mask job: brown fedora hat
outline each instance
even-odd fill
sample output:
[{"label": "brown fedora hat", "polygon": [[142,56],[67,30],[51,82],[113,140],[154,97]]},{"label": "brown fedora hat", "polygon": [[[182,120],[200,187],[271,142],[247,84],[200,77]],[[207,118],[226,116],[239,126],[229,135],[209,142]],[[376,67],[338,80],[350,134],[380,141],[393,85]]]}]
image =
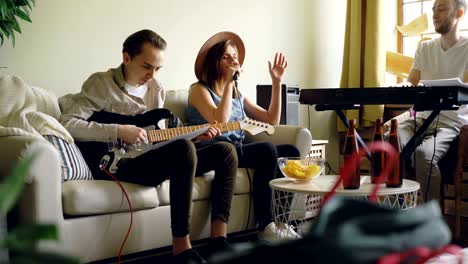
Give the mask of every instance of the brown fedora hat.
[{"label": "brown fedora hat", "polygon": [[244,61],[245,55],[245,47],[243,42],[241,38],[236,34],[232,32],[224,31],[216,34],[207,40],[201,48],[197,56],[195,63],[195,74],[198,80],[200,80],[205,59],[208,52],[213,46],[219,43],[227,40],[231,40],[237,48],[239,64],[242,65]]}]

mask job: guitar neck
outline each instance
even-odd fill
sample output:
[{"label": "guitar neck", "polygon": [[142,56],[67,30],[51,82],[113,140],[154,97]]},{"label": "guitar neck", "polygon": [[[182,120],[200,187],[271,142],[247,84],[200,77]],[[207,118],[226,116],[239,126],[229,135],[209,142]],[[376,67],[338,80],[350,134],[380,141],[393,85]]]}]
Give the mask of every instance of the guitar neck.
[{"label": "guitar neck", "polygon": [[152,142],[157,142],[166,141],[178,136],[186,134],[191,133],[199,129],[211,126],[217,127],[221,132],[225,132],[237,130],[241,130],[241,126],[239,121],[233,121],[233,122],[210,124],[197,125],[173,128],[158,130],[151,130],[147,132],[148,140]]}]

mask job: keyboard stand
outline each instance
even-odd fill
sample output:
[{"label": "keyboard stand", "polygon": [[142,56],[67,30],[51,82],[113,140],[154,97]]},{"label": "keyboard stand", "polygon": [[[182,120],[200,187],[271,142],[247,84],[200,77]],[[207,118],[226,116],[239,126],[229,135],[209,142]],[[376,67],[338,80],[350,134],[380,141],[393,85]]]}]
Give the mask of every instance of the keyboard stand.
[{"label": "keyboard stand", "polygon": [[[347,129],[348,127],[348,120],[346,116],[343,111],[344,110],[359,110],[361,106],[359,104],[356,104],[352,105],[316,105],[315,108],[318,111],[326,111],[331,110],[335,111],[337,115],[345,126]],[[356,130],[355,129],[355,134],[357,139],[359,143],[364,149],[367,153],[367,156],[370,161],[371,155],[370,151],[365,143]]]},{"label": "keyboard stand", "polygon": [[[415,133],[408,142],[403,148],[400,153],[400,169],[402,174],[403,179],[408,179],[407,171],[403,168],[407,167],[407,164],[411,164],[411,155],[420,144],[422,143],[424,134],[425,132],[433,121],[440,113],[441,110],[457,110],[459,106],[451,105],[446,105],[442,104],[437,106],[415,105],[413,108],[417,111],[428,110],[432,110],[430,115],[416,131]],[[324,111],[331,110],[335,111],[338,116],[344,125],[348,128],[348,119],[342,110],[356,110],[360,109],[360,104],[353,104],[351,105],[316,105],[315,108],[318,111]],[[355,131],[357,139],[360,144],[365,150],[367,152],[367,156],[370,161],[371,154],[367,146],[357,132]]]}]

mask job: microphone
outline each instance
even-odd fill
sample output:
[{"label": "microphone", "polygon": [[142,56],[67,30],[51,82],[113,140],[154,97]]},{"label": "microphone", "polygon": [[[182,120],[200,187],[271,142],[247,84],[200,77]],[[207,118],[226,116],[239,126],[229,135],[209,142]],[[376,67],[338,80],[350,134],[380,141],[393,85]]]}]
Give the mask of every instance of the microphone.
[{"label": "microphone", "polygon": [[233,76],[233,80],[236,81],[237,81],[239,76],[239,72],[237,71],[236,71]]}]

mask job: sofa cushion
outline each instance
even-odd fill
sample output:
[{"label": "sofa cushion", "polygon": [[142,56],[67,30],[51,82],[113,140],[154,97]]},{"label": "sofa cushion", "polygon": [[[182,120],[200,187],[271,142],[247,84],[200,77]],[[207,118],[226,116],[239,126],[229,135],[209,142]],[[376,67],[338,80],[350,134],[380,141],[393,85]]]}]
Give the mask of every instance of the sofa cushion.
[{"label": "sofa cushion", "polygon": [[171,110],[174,115],[178,117],[183,121],[181,122],[186,122],[186,116],[185,111],[187,107],[188,103],[188,91],[186,90],[167,90],[165,96],[165,101],[164,108]]},{"label": "sofa cushion", "polygon": [[61,166],[62,182],[66,181],[75,180],[93,180],[92,174],[80,151],[74,142],[70,144],[64,140],[58,137],[50,135],[43,136],[57,149],[59,153]]},{"label": "sofa cushion", "polygon": [[237,173],[234,190],[234,194],[245,194],[252,193],[253,191],[253,175],[254,171],[253,169],[239,168],[237,171]]},{"label": "sofa cushion", "polygon": [[[201,176],[197,176],[194,182],[192,196],[192,201],[207,200],[209,199],[211,191],[211,183],[214,177],[214,171],[211,171]],[[249,178],[247,174],[247,170],[243,168],[238,168],[237,173],[235,181],[234,194],[246,194],[250,192]],[[158,198],[161,206],[170,204],[169,192],[170,180],[163,181],[163,183],[156,187]],[[249,170],[251,178],[253,174],[253,170]]]},{"label": "sofa cushion", "polygon": [[58,120],[60,117],[61,113],[57,98],[54,93],[46,89],[34,86],[30,86],[31,90],[35,97],[35,102],[37,106],[37,110],[53,117]]},{"label": "sofa cushion", "polygon": [[[121,212],[129,211],[128,203],[123,193],[120,188],[115,182],[102,180],[84,181],[69,181],[62,184],[62,201],[64,214],[70,216],[75,216],[101,214]],[[132,204],[133,210],[139,210],[153,208],[159,205],[159,201],[154,187],[144,186],[130,183],[122,182],[123,187],[125,188]]]}]

